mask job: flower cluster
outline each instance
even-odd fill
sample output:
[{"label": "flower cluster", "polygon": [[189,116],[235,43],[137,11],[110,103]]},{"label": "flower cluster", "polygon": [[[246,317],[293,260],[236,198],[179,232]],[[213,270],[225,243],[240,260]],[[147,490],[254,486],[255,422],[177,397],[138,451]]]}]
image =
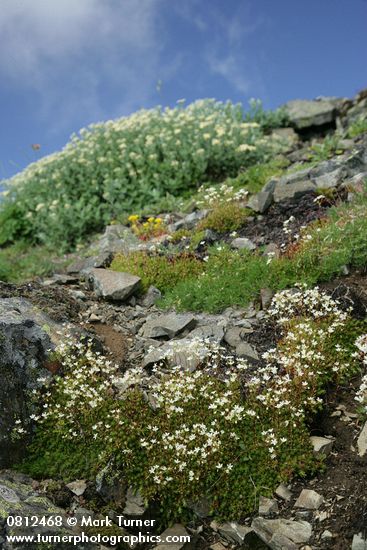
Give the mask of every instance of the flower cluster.
[{"label": "flower cluster", "polygon": [[[94,425],[98,426],[100,422],[101,411],[114,396],[114,385],[117,380],[118,367],[104,357],[98,352],[93,351],[93,342],[88,342],[87,346],[81,342],[77,342],[69,335],[66,342],[59,344],[54,353],[55,358],[59,363],[64,375],[55,377],[52,387],[42,391],[42,410],[37,414],[32,415],[31,419],[41,424],[51,424],[57,426],[64,439],[71,440],[84,437],[88,426]],[[33,390],[36,395],[37,390]]]},{"label": "flower cluster", "polygon": [[236,191],[233,186],[226,183],[223,183],[217,186],[201,186],[198,191],[198,198],[196,202],[198,206],[213,206],[223,202],[242,201],[247,197],[248,193],[246,189],[242,188]]},{"label": "flower cluster", "polygon": [[322,319],[328,319],[330,324],[327,332],[332,333],[336,327],[341,326],[347,319],[348,313],[340,308],[339,302],[324,292],[320,291],[318,287],[309,289],[304,285],[299,288],[281,291],[274,296],[270,307],[267,314],[281,326],[286,325],[296,317],[304,317],[315,320]]},{"label": "flower cluster", "polygon": [[[355,398],[357,402],[361,404],[361,412],[363,415],[367,415],[367,373],[362,378],[361,384],[359,388]],[[362,354],[363,360],[364,365],[367,365],[367,334],[366,334],[359,337],[356,342],[356,345]]]},{"label": "flower cluster", "polygon": [[166,227],[162,219],[158,217],[150,217],[145,221],[140,219],[139,215],[131,215],[127,218],[131,225],[132,231],[142,240],[146,240],[166,234]]}]

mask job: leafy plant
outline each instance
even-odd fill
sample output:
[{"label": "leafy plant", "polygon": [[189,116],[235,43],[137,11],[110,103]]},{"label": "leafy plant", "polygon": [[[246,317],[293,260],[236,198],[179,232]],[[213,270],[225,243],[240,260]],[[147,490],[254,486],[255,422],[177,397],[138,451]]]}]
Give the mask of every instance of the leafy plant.
[{"label": "leafy plant", "polygon": [[279,108],[273,111],[268,111],[264,110],[261,100],[252,98],[249,102],[249,109],[244,118],[246,121],[257,122],[260,126],[266,130],[287,126],[289,122],[289,118],[287,113],[284,108]]},{"label": "leafy plant", "polygon": [[347,131],[347,136],[350,138],[354,138],[366,132],[367,132],[367,117],[360,117],[360,118],[351,123]]},{"label": "leafy plant", "polygon": [[60,249],[69,249],[88,235],[101,229],[112,219],[118,219],[127,212],[136,211],[148,204],[153,204],[168,196],[182,196],[202,182],[237,174],[240,169],[259,161],[267,154],[267,143],[261,140],[263,132],[258,124],[243,122],[242,106],[202,99],[185,108],[181,106],[174,108],[143,110],[131,116],[104,123],[94,124],[74,135],[62,151],[44,158],[32,164],[7,182],[7,193],[0,205],[3,241],[10,242],[20,239],[55,245]]},{"label": "leafy plant", "polygon": [[336,134],[330,136],[326,136],[321,144],[316,144],[310,147],[310,151],[309,160],[316,163],[327,160],[336,154],[340,154],[344,151],[339,148],[340,136]]}]

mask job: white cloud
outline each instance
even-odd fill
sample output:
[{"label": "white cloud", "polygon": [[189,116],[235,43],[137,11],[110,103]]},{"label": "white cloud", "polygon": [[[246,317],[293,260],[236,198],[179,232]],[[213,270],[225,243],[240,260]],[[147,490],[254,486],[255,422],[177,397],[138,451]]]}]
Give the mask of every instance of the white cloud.
[{"label": "white cloud", "polygon": [[251,10],[252,6],[250,2],[245,0],[239,3],[237,9],[233,11],[202,3],[201,0],[188,0],[178,5],[176,9],[178,14],[197,28],[205,37],[205,47],[202,54],[205,62],[212,74],[221,75],[234,89],[242,94],[253,92],[260,86],[256,68],[254,70],[254,62],[256,58],[256,52],[251,51],[247,39],[262,27],[263,22],[258,16],[254,16]]},{"label": "white cloud", "polygon": [[155,83],[160,76],[158,72],[161,52],[164,42],[159,17],[159,8],[165,0],[42,0],[2,0],[0,16],[0,75],[3,85],[37,93],[39,114],[47,117],[56,109],[59,121],[88,117],[92,120],[111,112],[111,106],[104,105],[103,87],[112,86],[115,94],[120,93],[119,109],[134,109],[153,94]]},{"label": "white cloud", "polygon": [[251,80],[243,74],[243,66],[241,61],[232,53],[225,57],[221,57],[213,52],[208,52],[207,59],[210,68],[212,72],[218,74],[227,80],[238,91],[245,94],[249,92],[252,86]]}]

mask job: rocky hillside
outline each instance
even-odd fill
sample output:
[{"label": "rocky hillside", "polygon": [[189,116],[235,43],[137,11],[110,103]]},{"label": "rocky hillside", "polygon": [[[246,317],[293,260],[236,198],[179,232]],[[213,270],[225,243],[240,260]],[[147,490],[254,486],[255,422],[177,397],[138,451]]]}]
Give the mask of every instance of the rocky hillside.
[{"label": "rocky hillside", "polygon": [[[290,102],[277,113],[265,113],[257,104],[247,116],[238,107],[203,105],[166,113],[140,113],[129,119],[90,129],[59,154],[32,166],[12,181],[0,211],[3,228],[0,255],[0,493],[0,544],[3,549],[30,548],[180,548],[306,550],[367,550],[367,188],[367,91],[362,91],[353,100],[334,98]],[[16,534],[32,537],[26,543],[9,539]],[[58,191],[46,189],[57,173]],[[65,537],[63,541],[36,538],[40,535]],[[116,143],[123,156],[117,162]],[[172,136],[182,141],[173,148]]]}]

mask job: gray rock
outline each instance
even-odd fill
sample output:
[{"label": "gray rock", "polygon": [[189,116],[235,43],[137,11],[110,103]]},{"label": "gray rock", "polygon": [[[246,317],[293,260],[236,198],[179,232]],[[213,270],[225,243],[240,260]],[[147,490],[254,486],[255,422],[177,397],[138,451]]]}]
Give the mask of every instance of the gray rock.
[{"label": "gray rock", "polygon": [[272,520],[259,517],[253,520],[252,524],[252,528],[262,541],[263,540],[272,550],[298,550],[298,544],[308,542],[312,535],[312,527],[310,523],[303,521],[297,521],[282,519],[276,519]]},{"label": "gray rock", "polygon": [[257,361],[259,360],[259,356],[257,352],[251,345],[246,342],[240,342],[236,347],[236,354],[240,357],[247,358],[245,359]]},{"label": "gray rock", "polygon": [[333,171],[319,176],[314,179],[315,183],[318,189],[331,189],[335,188],[340,185],[346,175],[346,170],[341,167]]},{"label": "gray rock", "polygon": [[291,500],[292,496],[292,494],[291,492],[286,485],[282,483],[277,488],[275,492],[276,495],[287,502]]},{"label": "gray rock", "polygon": [[316,185],[310,180],[306,180],[302,181],[298,181],[293,184],[285,184],[279,181],[276,186],[274,192],[274,202],[280,202],[287,199],[295,199],[300,197],[310,192],[314,192],[316,189]]},{"label": "gray rock", "polygon": [[266,516],[272,514],[278,513],[279,509],[277,501],[275,499],[271,499],[261,496],[260,495],[259,502],[259,508],[258,513],[262,516]]},{"label": "gray rock", "polygon": [[269,288],[262,288],[260,291],[260,297],[262,311],[268,309],[271,304],[274,294],[273,290]]},{"label": "gray rock", "polygon": [[271,205],[273,201],[273,191],[260,191],[251,197],[248,202],[247,206],[254,211],[260,213],[264,213]]},{"label": "gray rock", "polygon": [[155,304],[155,302],[159,300],[160,299],[162,295],[159,289],[151,285],[145,295],[141,301],[141,305],[145,307],[150,307]]},{"label": "gray rock", "polygon": [[[277,184],[284,185],[292,185],[296,183],[305,181],[311,179],[311,176],[313,169],[312,167],[308,167],[303,169],[292,172],[285,173],[283,176],[278,179],[275,185],[274,190]],[[317,175],[321,175],[326,172],[317,172]]]},{"label": "gray rock", "polygon": [[[176,366],[180,367],[184,370],[188,370],[192,372],[201,364],[210,353],[208,348],[201,340],[197,340],[194,349],[192,345],[194,339],[190,338],[183,338],[181,339],[166,343],[157,349],[154,349],[145,355],[143,361],[143,367],[148,367],[163,360],[164,360],[171,366]],[[188,354],[188,349],[190,349],[190,353]]]},{"label": "gray rock", "polygon": [[321,505],[324,501],[324,497],[313,490],[303,489],[296,502],[294,507],[301,508],[312,510],[317,510]]},{"label": "gray rock", "polygon": [[328,530],[325,530],[321,535],[321,539],[324,540],[332,539],[333,538],[333,534]]},{"label": "gray rock", "polygon": [[203,219],[209,214],[209,210],[197,210],[187,215],[181,219],[173,223],[168,226],[168,230],[172,233],[181,229],[192,229]]},{"label": "gray rock", "polygon": [[[157,546],[153,547],[156,550],[180,550],[184,548],[191,548],[192,539],[183,525],[179,524],[174,524],[173,526],[167,529],[160,535],[161,541]],[[168,537],[172,538],[173,537],[180,537],[182,542],[172,543],[174,542],[165,542]],[[182,538],[185,537],[186,541]]]},{"label": "gray rock", "polygon": [[106,502],[120,508],[125,505],[126,499],[127,484],[111,463],[109,463],[97,474],[95,482],[96,491],[102,498]]},{"label": "gray rock", "polygon": [[92,255],[86,258],[79,258],[74,261],[70,264],[66,270],[68,274],[78,274],[87,273],[90,269],[95,268],[104,268],[109,266],[112,261],[113,257],[112,252],[104,251],[97,255]]},{"label": "gray rock", "polygon": [[1,374],[0,395],[0,467],[6,467],[20,460],[24,452],[24,438],[13,440],[11,435],[17,420],[21,421],[20,426],[30,427],[29,415],[35,412],[31,400],[31,392],[41,387],[40,377],[51,378],[51,374],[45,367],[48,350],[56,345],[62,336],[59,332],[64,332],[61,326],[57,324],[28,301],[21,298],[6,298],[0,300],[0,370]]},{"label": "gray rock", "polygon": [[313,449],[315,456],[318,456],[324,454],[324,455],[328,455],[331,451],[333,446],[334,440],[333,438],[328,438],[317,436],[311,436],[310,439]]},{"label": "gray rock", "polygon": [[204,519],[210,516],[211,508],[211,502],[205,497],[204,497],[197,501],[189,501],[187,505],[188,505],[188,508],[192,510],[198,517]]},{"label": "gray rock", "polygon": [[279,143],[283,145],[285,152],[293,149],[298,143],[300,139],[298,135],[293,128],[287,127],[283,128],[276,128],[272,130],[271,134],[271,138],[276,139]]},{"label": "gray rock", "polygon": [[190,314],[177,314],[173,312],[150,319],[148,319],[142,328],[141,335],[146,338],[158,338],[165,337],[172,338],[185,330],[189,330],[195,327],[196,323],[196,319]]},{"label": "gray rock", "polygon": [[286,103],[284,107],[288,115],[290,122],[299,130],[306,129],[315,126],[320,126],[332,123],[336,120],[337,111],[335,107],[335,103],[327,100],[318,101],[302,100],[294,100]]},{"label": "gray rock", "polygon": [[[19,536],[24,535],[37,537],[37,535],[45,536],[50,535],[68,536],[76,535],[78,532],[67,527],[67,516],[65,510],[54,505],[48,498],[34,490],[34,481],[27,476],[8,470],[2,470],[0,474],[0,545],[3,550],[17,550],[21,547],[19,544],[6,541],[6,537],[11,536]],[[34,517],[40,520],[43,516],[47,518],[52,515],[62,516],[63,522],[63,527],[47,525],[34,521],[27,527],[8,526],[6,521],[9,516]],[[56,550],[70,550],[76,546],[71,543],[56,543],[52,544],[52,548]],[[79,543],[77,547],[86,550],[96,550],[100,546],[89,543]],[[40,545],[28,543],[23,546],[30,550],[36,550]]]},{"label": "gray rock", "polygon": [[353,538],[351,550],[367,550],[367,539],[363,538],[362,533],[361,533],[353,535]]},{"label": "gray rock", "polygon": [[87,296],[86,295],[83,291],[79,290],[70,289],[69,291],[72,297],[73,296],[75,299],[80,300],[86,300]]},{"label": "gray rock", "polygon": [[242,343],[246,333],[245,333],[241,327],[231,327],[226,330],[226,331],[224,339],[226,343],[230,345],[231,347],[235,347]]},{"label": "gray rock", "polygon": [[97,296],[103,297],[103,298],[115,301],[122,301],[126,300],[135,292],[139,289],[141,280],[140,277],[127,273],[121,273],[105,269],[93,268],[89,274],[89,280],[92,284]]},{"label": "gray rock", "polygon": [[250,251],[252,251],[256,249],[256,245],[249,239],[245,238],[234,238],[231,243],[231,247],[237,249],[241,250],[246,249]]},{"label": "gray rock", "polygon": [[237,544],[242,545],[244,542],[246,537],[253,531],[251,527],[241,525],[236,522],[224,522],[226,523],[218,524],[217,528],[222,537],[224,537],[228,542]]},{"label": "gray rock", "polygon": [[362,457],[366,455],[367,451],[367,423],[366,421],[359,436],[357,441],[358,453],[360,457]]},{"label": "gray rock", "polygon": [[71,482],[66,485],[66,487],[68,487],[71,492],[77,496],[79,496],[83,495],[87,487],[87,484],[85,480],[76,480],[72,482]]},{"label": "gray rock", "polygon": [[146,507],[143,499],[139,491],[135,491],[130,487],[129,487],[126,494],[126,501],[123,513],[128,516],[142,516],[146,511]]},{"label": "gray rock", "polygon": [[273,193],[274,189],[278,180],[274,178],[270,180],[263,186],[262,191],[263,192],[268,192]]},{"label": "gray rock", "polygon": [[106,226],[104,233],[97,242],[93,243],[90,248],[92,250],[98,249],[98,254],[106,254],[126,253],[139,247],[140,241],[129,228],[120,224]]},{"label": "gray rock", "polygon": [[219,325],[202,325],[194,329],[190,334],[190,338],[199,338],[203,340],[207,339],[218,344],[222,343],[224,336],[224,327]]}]

